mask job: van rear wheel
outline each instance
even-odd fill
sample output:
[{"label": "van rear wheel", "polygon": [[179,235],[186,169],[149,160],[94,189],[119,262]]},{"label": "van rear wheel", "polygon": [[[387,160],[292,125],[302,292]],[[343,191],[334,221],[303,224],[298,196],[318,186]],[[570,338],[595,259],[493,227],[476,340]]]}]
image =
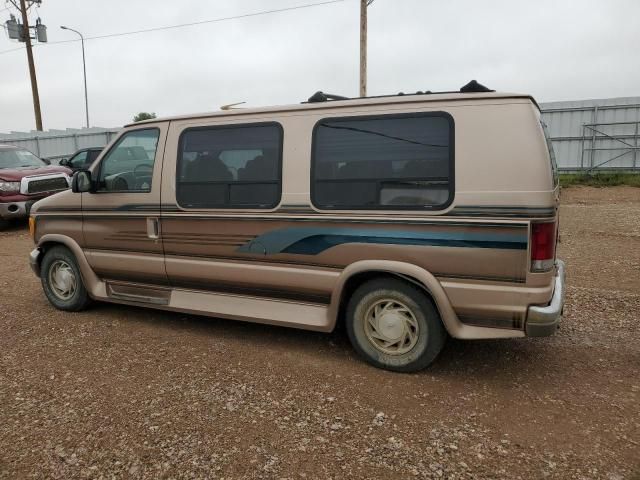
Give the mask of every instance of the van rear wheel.
[{"label": "van rear wheel", "polygon": [[433,362],[444,346],[447,335],[437,310],[426,294],[419,288],[403,280],[385,277],[366,282],[355,291],[347,306],[346,319],[348,336],[354,348],[366,361],[379,368],[402,372],[413,372],[423,369]]},{"label": "van rear wheel", "polygon": [[84,286],[78,265],[73,255],[66,247],[60,246],[56,246],[46,251],[45,255],[42,261],[40,273],[41,281],[44,292],[51,304],[58,309],[66,311],[79,311],[84,309],[90,304],[90,298],[86,289]]}]

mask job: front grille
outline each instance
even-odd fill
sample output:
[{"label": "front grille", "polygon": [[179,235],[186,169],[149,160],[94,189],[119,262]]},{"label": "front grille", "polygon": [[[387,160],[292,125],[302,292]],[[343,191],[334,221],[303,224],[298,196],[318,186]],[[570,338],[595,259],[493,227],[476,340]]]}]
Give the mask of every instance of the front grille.
[{"label": "front grille", "polygon": [[27,192],[30,194],[40,193],[53,191],[64,190],[68,188],[67,180],[63,177],[59,177],[55,178],[49,178],[38,180],[29,180]]}]

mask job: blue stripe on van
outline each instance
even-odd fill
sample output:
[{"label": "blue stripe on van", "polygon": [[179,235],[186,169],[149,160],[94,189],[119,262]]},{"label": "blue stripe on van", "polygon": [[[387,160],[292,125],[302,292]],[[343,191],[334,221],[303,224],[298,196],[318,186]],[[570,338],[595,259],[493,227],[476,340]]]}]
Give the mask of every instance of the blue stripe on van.
[{"label": "blue stripe on van", "polygon": [[335,246],[351,243],[458,247],[475,248],[508,249],[523,250],[527,248],[527,233],[510,233],[492,234],[461,232],[421,232],[340,228],[285,228],[271,231],[259,236],[240,247],[237,251],[244,253],[276,254],[281,253],[287,253],[307,255],[316,255]]}]

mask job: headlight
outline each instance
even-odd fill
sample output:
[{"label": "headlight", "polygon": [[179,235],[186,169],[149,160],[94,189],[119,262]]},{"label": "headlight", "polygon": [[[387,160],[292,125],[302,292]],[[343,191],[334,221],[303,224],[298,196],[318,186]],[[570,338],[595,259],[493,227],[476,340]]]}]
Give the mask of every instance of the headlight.
[{"label": "headlight", "polygon": [[1,181],[0,179],[0,191],[7,192],[18,192],[20,189],[20,182],[13,182]]}]

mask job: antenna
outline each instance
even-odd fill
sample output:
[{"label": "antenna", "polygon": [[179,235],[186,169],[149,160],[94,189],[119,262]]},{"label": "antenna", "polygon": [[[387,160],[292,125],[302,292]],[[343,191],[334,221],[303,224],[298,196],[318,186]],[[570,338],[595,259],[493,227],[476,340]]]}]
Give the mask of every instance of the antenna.
[{"label": "antenna", "polygon": [[240,102],[229,104],[223,105],[219,108],[224,111],[235,109],[238,109],[234,107],[238,106],[236,105],[241,105],[247,103],[244,101]]}]

